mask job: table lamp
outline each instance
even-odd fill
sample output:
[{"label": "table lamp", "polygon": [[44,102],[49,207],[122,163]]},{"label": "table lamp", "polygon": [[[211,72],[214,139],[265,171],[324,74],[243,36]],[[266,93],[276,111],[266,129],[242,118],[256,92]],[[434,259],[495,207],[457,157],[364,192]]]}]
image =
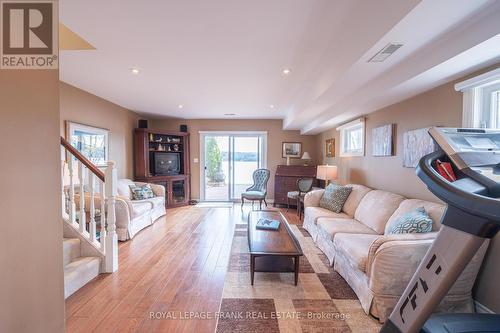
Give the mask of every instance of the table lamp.
[{"label": "table lamp", "polygon": [[304,152],[301,158],[303,161],[304,159],[304,166],[308,166],[309,160],[311,160],[311,158],[308,152]]},{"label": "table lamp", "polygon": [[333,180],[337,180],[338,174],[337,166],[324,165],[320,165],[318,166],[317,167],[317,173],[316,178],[325,181],[325,188],[329,183],[329,181]]}]

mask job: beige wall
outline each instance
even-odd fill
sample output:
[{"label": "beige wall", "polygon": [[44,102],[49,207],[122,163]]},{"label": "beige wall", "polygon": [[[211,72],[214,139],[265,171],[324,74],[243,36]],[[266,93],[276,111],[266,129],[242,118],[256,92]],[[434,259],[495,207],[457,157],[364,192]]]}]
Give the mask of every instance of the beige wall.
[{"label": "beige wall", "polygon": [[[415,169],[402,167],[403,146],[402,141],[403,133],[410,130],[431,126],[448,126],[455,127],[461,125],[462,100],[461,94],[454,91],[453,82],[437,88],[420,95],[377,111],[366,116],[366,136],[365,157],[326,158],[324,148],[325,140],[329,138],[335,138],[336,154],[337,157],[340,149],[339,132],[334,129],[321,133],[318,137],[319,141],[318,146],[321,150],[322,159],[326,163],[338,165],[340,182],[345,183],[350,182],[364,184],[371,187],[395,192],[413,198],[418,198],[435,201],[438,199],[430,193],[425,186],[415,174]],[[396,124],[395,156],[389,157],[372,157],[372,149],[371,133],[373,128],[390,123]]]},{"label": "beige wall", "polygon": [[137,125],[138,115],[126,109],[80,89],[62,82],[60,84],[60,134],[65,137],[66,121],[78,122],[87,125],[109,129],[110,131],[110,145],[109,149],[110,159],[117,163],[118,173],[119,178],[133,178],[133,130]]},{"label": "beige wall", "polygon": [[[268,188],[269,198],[274,198],[274,175],[277,165],[286,163],[285,159],[281,158],[281,143],[284,141],[293,141],[302,142],[302,149],[309,152],[312,159],[311,164],[316,163],[316,140],[315,136],[304,136],[300,135],[299,131],[286,131],[282,130],[282,120],[190,120],[168,119],[151,121],[150,127],[156,129],[179,131],[179,124],[187,124],[190,133],[191,177],[191,197],[199,199],[200,193],[200,164],[192,162],[194,158],[200,158],[199,153],[199,131],[268,131],[267,166],[271,173],[271,177],[268,184]],[[290,163],[297,164],[303,163],[298,159],[292,159]]]},{"label": "beige wall", "polygon": [[2,228],[2,238],[0,245],[0,332],[64,332],[64,307],[62,251],[61,188],[59,129],[59,89],[58,70],[0,70],[0,186],[2,190],[0,196],[0,224]]},{"label": "beige wall", "polygon": [[[318,141],[317,152],[323,162],[339,166],[340,182],[345,183],[360,183],[374,188],[388,190],[412,198],[419,198],[434,201],[439,201],[425,186],[415,174],[415,169],[402,167],[402,157],[403,153],[402,140],[403,133],[409,130],[432,126],[447,126],[454,127],[461,126],[462,112],[462,93],[454,91],[454,82],[438,87],[429,91],[404,101],[379,110],[366,116],[366,145],[364,157],[326,158],[324,150],[325,140],[329,138],[335,138],[337,157],[339,150],[339,133],[334,129],[322,133],[317,136]],[[500,265],[498,261],[500,254],[500,235],[497,235],[492,241],[474,290],[475,297],[479,302],[495,312],[500,313],[500,290],[497,285],[497,281],[500,274]],[[373,128],[390,123],[396,124],[395,156],[389,157],[372,157],[372,151],[371,132]],[[472,75],[473,76],[494,68],[494,66]]]}]

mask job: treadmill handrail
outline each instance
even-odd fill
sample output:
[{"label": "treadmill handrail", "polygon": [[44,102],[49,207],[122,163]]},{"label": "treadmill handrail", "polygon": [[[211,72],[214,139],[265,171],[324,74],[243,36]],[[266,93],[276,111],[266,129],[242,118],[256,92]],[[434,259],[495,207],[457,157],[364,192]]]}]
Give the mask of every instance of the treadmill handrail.
[{"label": "treadmill handrail", "polygon": [[[467,200],[469,205],[468,212],[471,214],[476,215],[495,222],[500,222],[500,199],[485,196],[464,191],[443,178],[432,166],[432,161],[445,157],[444,151],[437,151],[427,155],[420,159],[416,172],[418,176],[422,179],[432,193],[444,201],[460,209]],[[476,182],[478,186],[487,188]]]}]

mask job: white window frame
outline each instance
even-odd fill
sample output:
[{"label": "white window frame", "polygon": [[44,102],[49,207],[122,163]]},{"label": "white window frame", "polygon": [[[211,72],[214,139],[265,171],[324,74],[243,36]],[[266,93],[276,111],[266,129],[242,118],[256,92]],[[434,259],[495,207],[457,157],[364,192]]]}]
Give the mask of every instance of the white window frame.
[{"label": "white window frame", "polygon": [[[366,138],[365,131],[366,131],[365,126],[365,118],[359,118],[336,128],[336,130],[340,131],[340,156],[345,157],[364,156],[365,152],[365,136]],[[349,141],[348,138],[349,133],[357,129],[361,129],[361,138],[362,144],[361,149],[357,149],[353,150],[346,147],[347,142]]]},{"label": "white window frame", "polygon": [[493,123],[498,129],[500,126],[500,121],[498,113],[498,101],[494,104],[496,98],[498,98],[498,95],[494,96],[486,100],[484,94],[492,94],[492,86],[498,85],[500,90],[500,68],[496,69],[480,75],[458,83],[455,86],[455,90],[463,92],[463,108],[462,127],[469,128],[480,128],[485,126],[481,122],[484,102],[493,104],[490,107],[490,123]]}]

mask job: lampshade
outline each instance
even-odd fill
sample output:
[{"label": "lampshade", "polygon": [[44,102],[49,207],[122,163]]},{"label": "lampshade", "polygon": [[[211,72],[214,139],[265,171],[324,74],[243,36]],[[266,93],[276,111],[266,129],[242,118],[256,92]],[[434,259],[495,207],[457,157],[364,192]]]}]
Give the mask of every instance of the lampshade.
[{"label": "lampshade", "polygon": [[317,174],[316,178],[318,179],[327,181],[337,179],[337,166],[324,165],[320,165],[318,166],[317,167]]},{"label": "lampshade", "polygon": [[303,160],[310,160],[311,158],[308,152],[304,152],[301,158]]}]

